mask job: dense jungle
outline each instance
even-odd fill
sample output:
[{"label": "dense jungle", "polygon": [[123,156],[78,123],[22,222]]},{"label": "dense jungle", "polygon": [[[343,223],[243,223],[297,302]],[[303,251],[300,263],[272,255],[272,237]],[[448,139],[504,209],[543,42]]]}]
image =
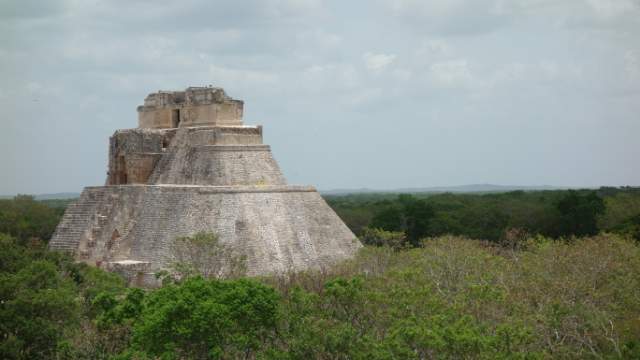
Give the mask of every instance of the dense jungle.
[{"label": "dense jungle", "polygon": [[[47,243],[70,200],[37,200],[24,194],[0,201],[0,359],[453,359],[640,358],[640,187],[574,190],[479,193],[356,194],[324,197],[364,245],[355,259],[325,269],[260,278],[245,278],[241,270],[218,277],[185,258],[174,269],[182,276],[164,276],[163,286],[152,290],[128,287],[120,276],[73,261],[68,255],[47,251]],[[195,234],[178,242],[206,248],[213,252],[222,251],[215,234]]]}]

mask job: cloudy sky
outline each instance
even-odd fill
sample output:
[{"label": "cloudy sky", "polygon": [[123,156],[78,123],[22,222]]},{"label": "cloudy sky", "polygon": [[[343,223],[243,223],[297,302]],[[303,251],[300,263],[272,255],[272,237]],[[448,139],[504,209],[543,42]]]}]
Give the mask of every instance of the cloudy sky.
[{"label": "cloudy sky", "polygon": [[364,1],[276,0],[147,0],[0,0],[0,194],[80,191],[83,186],[104,184],[109,136],[117,129],[137,126],[136,107],[149,92],[212,84],[224,87],[232,97],[245,100],[245,123],[265,125],[265,136],[290,183],[313,184],[321,189],[370,187],[382,189],[479,183],[571,186],[640,185],[640,0],[368,0]]}]

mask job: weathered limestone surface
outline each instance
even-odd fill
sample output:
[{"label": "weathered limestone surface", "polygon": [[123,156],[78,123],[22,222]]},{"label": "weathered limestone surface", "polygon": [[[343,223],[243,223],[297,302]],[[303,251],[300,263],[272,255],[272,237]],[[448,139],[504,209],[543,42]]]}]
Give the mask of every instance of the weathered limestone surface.
[{"label": "weathered limestone surface", "polygon": [[176,129],[156,130],[158,129],[130,129],[116,131],[110,139],[109,148],[109,160],[106,185],[112,185],[132,183],[146,183],[153,170],[172,140],[176,133]]},{"label": "weathered limestone surface", "polygon": [[[171,244],[176,237],[192,235],[200,231],[212,231],[219,235],[221,243],[246,256],[248,276],[324,267],[353,256],[362,245],[313,187],[288,185],[271,153],[270,146],[262,144],[262,126],[242,126],[241,115],[230,126],[219,111],[190,122],[181,120],[177,128],[164,128],[157,123],[149,124],[141,117],[139,129],[117,130],[110,140],[107,186],[85,188],[79,199],[69,206],[50,243],[52,249],[73,252],[78,260],[122,274],[132,283],[147,286],[155,285],[153,273],[167,268],[171,260]],[[177,106],[203,106],[224,104],[242,107],[242,102],[231,99],[219,88],[190,88],[183,92],[160,92],[149,96],[138,112],[149,112]]]},{"label": "weathered limestone surface", "polygon": [[[133,259],[150,263],[150,272],[162,269],[170,259],[171,243],[176,237],[189,235],[199,231],[213,231],[219,235],[222,243],[240,250],[247,256],[248,275],[254,275],[327,266],[338,260],[350,257],[360,246],[359,242],[325,202],[313,187],[285,185],[277,186],[199,186],[157,185],[151,186],[122,185],[86,188],[77,204],[88,204],[87,199],[95,199],[93,203],[94,215],[82,221],[72,221],[76,217],[65,216],[66,225],[59,227],[51,247],[62,250],[77,250],[78,259],[94,265],[107,265],[111,262]],[[66,242],[61,241],[68,228],[84,228],[83,232],[67,238]]]},{"label": "weathered limestone surface", "polygon": [[243,101],[231,99],[221,88],[203,87],[191,87],[183,91],[161,91],[148,95],[143,105],[138,107],[140,128],[174,128],[181,126],[226,125],[242,125]]},{"label": "weathered limestone surface", "polygon": [[[160,161],[149,180],[149,184],[181,184],[226,186],[231,185],[280,185],[285,184],[285,180],[276,162],[272,156],[269,145],[262,145],[262,133],[261,128],[187,128],[179,129],[165,155]],[[235,138],[237,141],[228,141]]]}]

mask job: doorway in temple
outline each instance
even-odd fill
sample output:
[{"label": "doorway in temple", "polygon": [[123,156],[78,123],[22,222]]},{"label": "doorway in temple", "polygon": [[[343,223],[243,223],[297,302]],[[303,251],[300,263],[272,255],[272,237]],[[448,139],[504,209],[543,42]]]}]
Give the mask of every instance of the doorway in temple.
[{"label": "doorway in temple", "polygon": [[171,120],[172,124],[172,128],[175,128],[179,127],[180,119],[180,110],[178,109],[173,109],[172,111]]}]

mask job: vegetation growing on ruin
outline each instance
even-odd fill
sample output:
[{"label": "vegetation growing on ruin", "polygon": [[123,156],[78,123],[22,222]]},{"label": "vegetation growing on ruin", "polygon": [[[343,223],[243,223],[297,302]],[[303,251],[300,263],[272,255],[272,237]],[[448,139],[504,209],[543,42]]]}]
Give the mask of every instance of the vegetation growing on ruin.
[{"label": "vegetation growing on ruin", "polygon": [[[637,237],[640,196],[635,190],[603,189],[594,194],[588,191],[516,193],[480,195],[416,195],[412,197],[362,198],[358,196],[329,199],[350,226],[363,224],[358,233],[367,245],[354,259],[329,269],[258,279],[203,279],[197,269],[155,291],[127,288],[118,276],[75,262],[67,256],[47,251],[45,243],[61,213],[25,197],[0,203],[0,288],[0,358],[13,359],[53,358],[62,359],[198,359],[211,358],[284,359],[565,358],[640,358],[640,248]],[[181,239],[194,246],[213,241],[208,234]],[[445,223],[451,235],[433,230]],[[411,241],[410,230],[421,235]],[[585,236],[575,237],[569,231],[579,231]]]},{"label": "vegetation growing on ruin", "polygon": [[199,275],[208,278],[222,279],[229,278],[237,278],[243,276],[246,272],[246,257],[240,254],[237,254],[235,249],[224,245],[220,243],[218,235],[211,232],[199,232],[191,236],[175,238],[171,248],[169,263],[172,264],[171,268],[155,275],[161,278],[165,283]]}]

